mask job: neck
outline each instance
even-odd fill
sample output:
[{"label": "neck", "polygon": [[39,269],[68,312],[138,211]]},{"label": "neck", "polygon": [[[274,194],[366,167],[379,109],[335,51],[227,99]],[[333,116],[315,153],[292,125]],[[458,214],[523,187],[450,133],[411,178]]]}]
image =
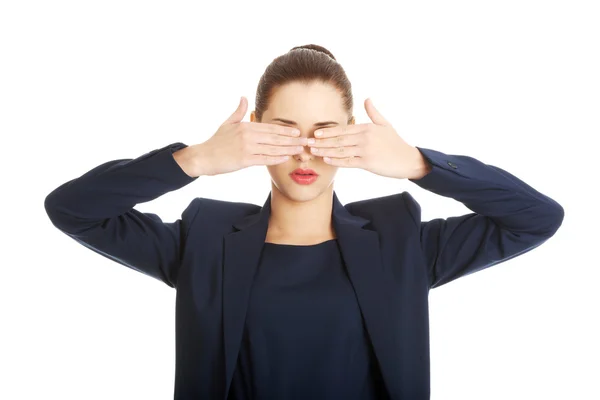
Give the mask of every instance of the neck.
[{"label": "neck", "polygon": [[271,213],[269,221],[269,229],[270,235],[281,237],[309,238],[312,237],[330,237],[334,236],[334,232],[332,224],[333,191],[331,187],[316,198],[305,201],[294,201],[283,195],[274,185],[271,192]]}]

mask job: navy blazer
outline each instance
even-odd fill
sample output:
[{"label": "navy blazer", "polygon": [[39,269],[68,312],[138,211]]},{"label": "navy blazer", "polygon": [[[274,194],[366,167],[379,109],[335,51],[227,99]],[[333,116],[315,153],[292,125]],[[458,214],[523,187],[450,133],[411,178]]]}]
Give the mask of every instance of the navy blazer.
[{"label": "navy blazer", "polygon": [[[187,145],[177,142],[135,158],[107,162],[56,188],[45,198],[45,209],[54,226],[81,244],[114,261],[155,278],[176,289],[176,344],[175,399],[227,399],[241,343],[248,298],[266,235],[270,210],[270,194],[263,205],[194,198],[176,222],[165,223],[155,214],[136,211],[134,206],[185,186],[195,180],[179,167],[172,154]],[[473,212],[460,216],[422,221],[420,206],[408,192],[364,200],[342,205],[334,191],[332,219],[344,263],[355,292],[387,391],[391,399],[430,399],[430,381],[428,291],[455,279],[505,261],[538,247],[552,236],[562,224],[564,211],[561,205],[507,172],[467,156],[450,155],[434,150],[417,147],[433,168],[429,174],[412,182],[431,192],[460,201]]]}]

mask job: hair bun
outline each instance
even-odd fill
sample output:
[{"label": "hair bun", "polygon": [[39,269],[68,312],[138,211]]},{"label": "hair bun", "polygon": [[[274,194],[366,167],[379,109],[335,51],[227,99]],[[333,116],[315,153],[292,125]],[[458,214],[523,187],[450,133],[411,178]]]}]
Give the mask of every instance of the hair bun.
[{"label": "hair bun", "polygon": [[334,60],[336,60],[334,56],[330,51],[323,47],[315,44],[310,44],[306,45],[293,47],[290,51],[292,51],[298,49],[306,49],[313,50],[324,53]]}]

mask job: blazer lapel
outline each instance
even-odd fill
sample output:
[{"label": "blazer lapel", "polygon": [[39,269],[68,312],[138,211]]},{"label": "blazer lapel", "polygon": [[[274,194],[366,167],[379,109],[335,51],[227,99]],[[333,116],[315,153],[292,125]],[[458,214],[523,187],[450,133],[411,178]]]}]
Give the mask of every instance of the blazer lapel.
[{"label": "blazer lapel", "polygon": [[[379,241],[377,232],[362,228],[371,220],[350,214],[341,203],[334,190],[332,216],[333,224],[349,278],[353,286],[382,375],[390,395],[396,392],[393,387],[397,377],[393,376],[396,355],[389,351],[394,345],[395,334],[388,323],[393,317],[390,306],[391,284],[385,277],[379,246]],[[259,212],[245,217],[233,225],[237,230],[224,236],[223,309],[224,348],[225,354],[225,383],[224,400],[226,400],[240,350],[250,292],[266,236],[271,208],[271,193]]]}]

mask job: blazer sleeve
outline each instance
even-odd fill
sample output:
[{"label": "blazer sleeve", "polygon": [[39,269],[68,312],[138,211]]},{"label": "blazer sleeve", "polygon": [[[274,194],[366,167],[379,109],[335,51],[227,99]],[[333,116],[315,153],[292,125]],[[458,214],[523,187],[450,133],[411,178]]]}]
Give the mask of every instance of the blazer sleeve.
[{"label": "blazer sleeve", "polygon": [[555,201],[501,168],[485,164],[472,157],[461,155],[450,155],[435,150],[417,147],[432,168],[428,174],[419,179],[408,179],[422,188],[442,196],[452,198],[462,203],[473,212],[466,215],[422,221],[420,206],[409,194],[405,193],[405,201],[419,229],[421,248],[426,264],[430,288],[435,288],[465,275],[490,267],[536,248],[552,237],[561,225],[564,217],[564,208]]},{"label": "blazer sleeve", "polygon": [[157,279],[172,287],[176,286],[178,269],[188,227],[195,214],[193,200],[183,212],[181,218],[174,222],[164,222],[154,213],[143,213],[133,208],[136,204],[150,201],[166,193],[183,187],[197,179],[186,174],[172,156],[174,152],[188,146],[179,142],[147,153],[137,158],[110,161],[98,166],[81,176],[63,184],[46,196],[44,204],[48,216],[55,227],[84,246],[116,262]]}]

